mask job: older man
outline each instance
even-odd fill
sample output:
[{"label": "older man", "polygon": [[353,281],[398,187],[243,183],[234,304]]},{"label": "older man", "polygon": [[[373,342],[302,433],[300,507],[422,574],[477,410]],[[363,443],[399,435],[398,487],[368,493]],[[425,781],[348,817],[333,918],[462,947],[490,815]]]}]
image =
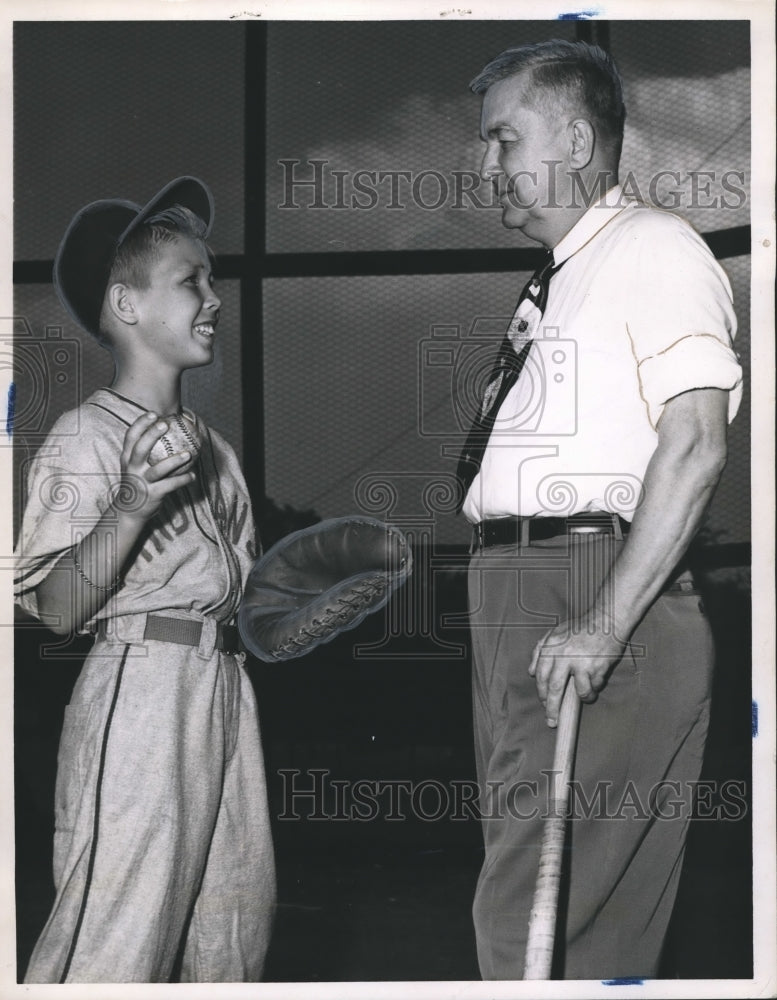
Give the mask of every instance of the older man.
[{"label": "older man", "polygon": [[683,220],[627,198],[616,182],[625,115],[619,74],[603,50],[581,43],[551,41],[508,50],[487,65],[471,86],[482,96],[483,177],[496,187],[504,226],[520,230],[553,252],[521,297],[487,386],[485,400],[460,462],[464,514],[475,526],[470,582],[476,751],[486,851],[473,908],[482,977],[489,979],[521,979],[558,710],[568,680],[573,682],[583,705],[554,975],[572,979],[655,976],[682,864],[693,783],[699,776],[707,729],[712,659],[710,630],[684,559],[726,462],[726,427],[741,399],[741,371],[731,345],[736,326],[728,280],[699,236]]}]

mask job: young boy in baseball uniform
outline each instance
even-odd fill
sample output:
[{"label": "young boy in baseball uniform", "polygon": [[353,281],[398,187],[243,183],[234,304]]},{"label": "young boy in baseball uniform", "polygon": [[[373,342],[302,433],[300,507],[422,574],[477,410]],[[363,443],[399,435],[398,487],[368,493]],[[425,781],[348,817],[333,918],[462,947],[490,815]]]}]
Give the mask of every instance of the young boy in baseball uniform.
[{"label": "young boy in baseball uniform", "polygon": [[256,706],[232,624],[255,552],[250,500],[233,449],[180,403],[182,371],[211,363],[220,311],[206,245],[214,207],[208,187],[189,176],[170,183],[144,207],[122,200],[97,201],[74,217],[56,256],[54,280],[59,296],[73,317],[114,355],[115,380],[58,420],[32,466],[17,553],[16,595],[22,606],[60,635],[89,627],[96,637],[67,706],[59,753],[55,808],[54,906],[29,963],[27,983],[167,982],[179,967],[182,982],[259,981],[270,933],[275,897],[275,876]]}]

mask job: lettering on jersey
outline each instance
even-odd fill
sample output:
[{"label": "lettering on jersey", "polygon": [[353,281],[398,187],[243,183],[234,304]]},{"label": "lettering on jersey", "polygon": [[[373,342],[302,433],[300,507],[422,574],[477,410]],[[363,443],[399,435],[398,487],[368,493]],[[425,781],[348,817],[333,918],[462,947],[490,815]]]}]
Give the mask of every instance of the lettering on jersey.
[{"label": "lettering on jersey", "polygon": [[[184,533],[192,522],[179,497],[172,495],[166,499],[164,510],[166,519],[156,524],[140,554],[146,562],[151,562],[156,554],[163,553],[168,543]],[[212,508],[219,531],[232,545],[236,545],[241,541],[249,512],[249,505],[247,501],[238,497],[233,498],[231,506],[227,509],[219,490]]]},{"label": "lettering on jersey", "polygon": [[219,529],[226,538],[235,546],[241,539],[249,508],[247,502],[235,496],[228,513],[224,512],[224,507],[220,506],[220,516],[218,520]]},{"label": "lettering on jersey", "polygon": [[167,543],[171,542],[176,537],[185,533],[191,523],[189,515],[185,507],[177,496],[170,495],[166,498],[162,511],[165,516],[164,521],[158,518],[154,528],[140,554],[146,562],[151,562],[155,554],[164,552]]}]

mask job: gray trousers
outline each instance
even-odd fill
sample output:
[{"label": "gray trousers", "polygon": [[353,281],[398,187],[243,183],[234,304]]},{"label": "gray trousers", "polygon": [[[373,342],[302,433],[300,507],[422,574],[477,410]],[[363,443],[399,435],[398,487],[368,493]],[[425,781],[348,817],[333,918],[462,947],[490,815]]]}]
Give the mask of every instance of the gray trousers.
[{"label": "gray trousers", "polygon": [[274,867],[256,703],[250,683],[236,657],[172,643],[150,642],[131,644],[98,640],[81,672],[66,714],[59,752],[55,810],[54,877],[57,892],[53,909],[32,956],[25,980],[31,983],[151,983],[168,981],[180,950],[183,954],[181,981],[232,982],[259,980],[270,935],[275,899]]},{"label": "gray trousers", "polygon": [[[713,653],[711,633],[695,590],[677,590],[660,595],[632,637],[629,650],[611,674],[596,703],[582,706],[553,974],[570,980],[655,976],[679,880],[695,782],[699,778],[708,723]],[[473,911],[481,973],[484,979],[522,979],[530,910],[538,866],[548,782],[553,760],[555,731],[548,728],[528,666],[534,646],[550,627],[587,607],[621,544],[605,534],[554,538],[526,547],[497,545],[473,556],[468,573],[474,668],[473,695],[476,754],[486,856],[476,890]]]}]

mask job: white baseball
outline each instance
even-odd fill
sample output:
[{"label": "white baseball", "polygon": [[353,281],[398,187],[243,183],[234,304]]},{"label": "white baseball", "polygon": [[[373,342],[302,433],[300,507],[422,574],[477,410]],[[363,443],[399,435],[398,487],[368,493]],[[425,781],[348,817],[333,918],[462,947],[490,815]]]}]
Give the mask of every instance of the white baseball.
[{"label": "white baseball", "polygon": [[188,451],[191,457],[188,461],[174,471],[176,475],[191,468],[196,461],[202,446],[201,438],[193,421],[184,414],[170,414],[162,418],[168,426],[168,430],[155,442],[148,456],[149,465],[154,465],[166,458]]}]

